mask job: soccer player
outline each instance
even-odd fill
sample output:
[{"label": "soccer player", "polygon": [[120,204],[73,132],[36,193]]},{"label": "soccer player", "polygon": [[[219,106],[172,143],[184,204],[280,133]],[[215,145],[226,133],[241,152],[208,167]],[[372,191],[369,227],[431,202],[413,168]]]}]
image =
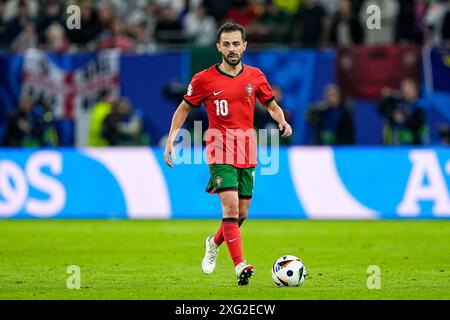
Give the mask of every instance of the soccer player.
[{"label": "soccer player", "polygon": [[247,44],[244,27],[234,23],[226,23],[218,29],[216,46],[222,57],[222,62],[194,75],[182,102],[174,113],[164,155],[167,166],[173,167],[174,148],[173,144],[179,130],[183,125],[189,112],[204,104],[208,115],[209,127],[206,136],[206,151],[210,174],[210,178],[206,191],[210,193],[218,193],[221,202],[223,217],[221,225],[215,235],[207,237],[205,243],[206,250],[202,263],[202,269],[205,274],[211,274],[214,270],[220,245],[225,241],[235,268],[238,285],[247,285],[254,271],[253,266],[246,263],[243,258],[242,243],[240,227],[246,218],[252,197],[254,181],[254,170],[257,164],[256,153],[256,141],[254,133],[254,111],[256,98],[265,105],[270,115],[278,123],[283,139],[292,135],[292,128],[286,121],[282,110],[274,99],[274,93],[265,76],[259,69],[246,65],[241,62]]}]

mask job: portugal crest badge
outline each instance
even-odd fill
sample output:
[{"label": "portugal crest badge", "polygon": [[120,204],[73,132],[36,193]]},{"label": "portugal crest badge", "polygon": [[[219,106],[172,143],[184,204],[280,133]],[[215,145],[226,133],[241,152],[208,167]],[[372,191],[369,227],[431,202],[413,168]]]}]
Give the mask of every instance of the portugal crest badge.
[{"label": "portugal crest badge", "polygon": [[252,84],[247,84],[246,86],[246,90],[248,94],[248,96],[251,96],[254,90],[254,88]]},{"label": "portugal crest badge", "polygon": [[217,187],[220,188],[221,186],[222,181],[222,177],[221,176],[217,176],[215,180]]}]

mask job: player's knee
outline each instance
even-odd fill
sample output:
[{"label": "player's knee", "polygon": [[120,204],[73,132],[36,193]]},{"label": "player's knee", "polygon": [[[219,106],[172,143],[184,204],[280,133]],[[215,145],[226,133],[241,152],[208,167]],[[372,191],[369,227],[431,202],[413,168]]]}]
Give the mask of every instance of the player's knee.
[{"label": "player's knee", "polygon": [[239,217],[239,210],[237,205],[233,203],[228,203],[230,204],[224,204],[223,207],[224,212],[224,216],[228,217],[237,218]]},{"label": "player's knee", "polygon": [[244,221],[247,217],[248,213],[248,208],[240,208],[239,213],[239,219],[244,219]]}]

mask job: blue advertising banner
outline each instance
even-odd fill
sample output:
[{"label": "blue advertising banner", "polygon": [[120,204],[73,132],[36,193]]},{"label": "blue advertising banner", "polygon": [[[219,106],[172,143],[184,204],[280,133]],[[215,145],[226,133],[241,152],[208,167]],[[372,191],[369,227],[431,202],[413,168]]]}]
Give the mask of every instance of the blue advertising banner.
[{"label": "blue advertising banner", "polygon": [[[221,207],[218,197],[204,192],[209,175],[202,148],[194,149],[178,159],[178,163],[172,170],[164,164],[162,149],[136,148],[91,148],[83,149],[29,150],[0,149],[0,218],[39,218],[86,219],[109,218],[152,219],[201,219],[221,217]],[[290,219],[423,219],[450,218],[450,148],[358,148],[294,147],[278,149],[261,160],[256,170],[254,195],[249,213],[250,218]]]}]

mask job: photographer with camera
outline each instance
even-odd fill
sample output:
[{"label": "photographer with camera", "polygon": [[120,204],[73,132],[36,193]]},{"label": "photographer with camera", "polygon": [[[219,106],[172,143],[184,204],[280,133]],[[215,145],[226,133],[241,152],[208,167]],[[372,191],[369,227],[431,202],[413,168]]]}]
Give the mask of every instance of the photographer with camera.
[{"label": "photographer with camera", "polygon": [[386,120],[383,132],[383,145],[424,145],[429,143],[429,128],[426,119],[426,113],[423,101],[419,98],[417,84],[413,79],[405,79],[401,82],[400,91],[397,91],[390,88],[385,88],[382,93],[382,96],[378,104],[378,111]]}]

